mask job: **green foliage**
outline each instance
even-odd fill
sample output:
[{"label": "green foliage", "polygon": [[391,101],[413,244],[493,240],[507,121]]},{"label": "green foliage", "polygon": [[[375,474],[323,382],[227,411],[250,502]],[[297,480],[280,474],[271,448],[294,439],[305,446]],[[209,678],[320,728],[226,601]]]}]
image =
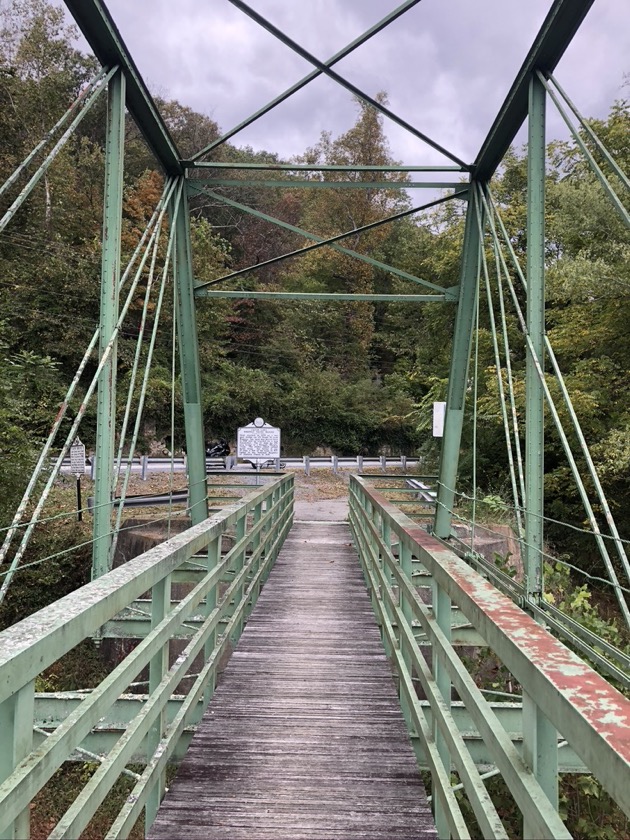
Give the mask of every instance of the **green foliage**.
[{"label": "green foliage", "polygon": [[601,605],[597,601],[594,593],[587,584],[577,585],[572,581],[570,569],[562,563],[544,563],[545,600],[589,630],[616,647],[630,653],[630,642],[626,634],[622,631],[616,618],[604,616]]},{"label": "green foliage", "polygon": [[[89,522],[77,523],[72,516],[37,527],[20,567],[7,592],[6,599],[0,607],[0,630],[41,609],[89,582],[91,565],[91,547],[89,543]],[[62,498],[58,492],[54,501],[59,505]],[[8,565],[0,566],[0,572],[7,571]],[[68,551],[73,546],[82,546],[76,549]]]},{"label": "green foliage", "polygon": [[575,840],[616,840],[628,836],[629,824],[627,818],[597,780],[589,775],[568,775],[561,777],[559,802],[560,814]]}]

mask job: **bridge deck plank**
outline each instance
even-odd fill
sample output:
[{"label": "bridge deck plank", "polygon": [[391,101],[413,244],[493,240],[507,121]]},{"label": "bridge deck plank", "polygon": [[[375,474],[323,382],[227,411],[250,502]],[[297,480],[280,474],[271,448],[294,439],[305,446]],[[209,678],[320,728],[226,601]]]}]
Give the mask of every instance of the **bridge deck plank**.
[{"label": "bridge deck plank", "polygon": [[296,523],[289,535],[222,680],[161,807],[148,837],[158,840],[174,837],[241,840],[308,840],[412,840],[435,837],[434,824],[399,707],[392,678],[347,525]]}]

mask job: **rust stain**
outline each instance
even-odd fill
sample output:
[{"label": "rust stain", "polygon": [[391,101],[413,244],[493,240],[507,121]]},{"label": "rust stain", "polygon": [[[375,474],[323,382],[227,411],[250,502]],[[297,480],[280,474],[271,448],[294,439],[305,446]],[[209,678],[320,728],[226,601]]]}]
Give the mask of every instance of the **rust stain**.
[{"label": "rust stain", "polygon": [[[614,688],[608,682],[538,623],[435,538],[410,520],[381,494],[363,486],[370,499],[384,509],[396,524],[397,528],[428,554],[428,567],[441,568],[455,584],[462,595],[456,603],[474,624],[479,625],[489,622],[541,673],[563,699],[569,702],[573,707],[601,738],[608,743],[621,758],[630,764],[630,701]],[[484,621],[475,621],[475,613],[480,614]],[[476,626],[479,631],[484,634],[484,626]]]}]

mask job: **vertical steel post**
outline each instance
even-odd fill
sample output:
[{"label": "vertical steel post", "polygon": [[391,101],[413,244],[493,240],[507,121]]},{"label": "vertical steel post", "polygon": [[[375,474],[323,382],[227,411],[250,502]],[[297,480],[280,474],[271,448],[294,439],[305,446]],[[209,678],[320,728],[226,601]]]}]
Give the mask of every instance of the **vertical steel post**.
[{"label": "vertical steel post", "polygon": [[[247,530],[247,514],[241,516],[236,523],[235,528],[235,544],[239,542],[245,537]],[[242,571],[246,560],[246,545],[244,545],[235,557],[235,562],[233,567],[235,575]],[[229,614],[232,615],[236,612],[239,604],[243,597],[244,591],[247,585],[247,580],[243,581],[234,595],[234,602],[230,609]],[[242,632],[244,623],[243,618],[243,613],[234,626],[231,636],[231,641],[235,646]]]},{"label": "vertical steel post", "polygon": [[544,213],[545,189],[545,88],[537,77],[533,74],[530,81],[529,98],[527,224],[527,327],[535,360],[529,352],[526,361],[526,431],[525,454],[525,566],[527,598],[539,599],[542,591],[543,509],[544,475],[544,390],[537,371],[536,362],[543,368],[544,363],[545,313],[545,234]]},{"label": "vertical steel post", "polygon": [[[207,556],[207,569],[209,573],[215,569],[221,561],[222,545],[222,535],[219,535],[209,544]],[[204,610],[206,617],[210,616],[217,605],[218,582],[212,588],[206,596],[205,610]],[[216,684],[216,669],[210,679],[204,693],[203,709],[200,710],[199,719],[201,718],[201,714],[212,698]],[[210,635],[204,646],[204,663],[208,661],[214,650],[217,640],[217,633],[216,628]]]},{"label": "vertical steel post", "polygon": [[[17,765],[31,753],[33,742],[34,702],[34,682],[31,682],[0,704],[0,783],[10,776]],[[3,836],[7,840],[28,840],[30,836],[30,810],[27,808],[21,813]]]},{"label": "vertical steel post", "polygon": [[[536,360],[542,369],[544,365],[545,320],[545,133],[545,87],[536,75],[531,75],[529,91],[527,225],[527,328],[535,358],[528,352],[526,363],[525,526],[525,554],[526,596],[528,600],[538,601],[542,594],[544,486],[544,390],[537,371]],[[558,808],[558,765],[557,732],[537,707],[535,701],[524,690],[523,695],[523,757],[554,807]],[[536,835],[524,814],[524,838],[533,840]]]},{"label": "vertical steel post", "polygon": [[[438,625],[450,642],[452,621],[451,616],[451,601],[446,592],[437,585],[434,580],[432,587],[432,609]],[[438,688],[446,704],[450,709],[451,703],[451,682],[449,673],[439,659],[439,654],[434,649],[432,666],[433,674]],[[451,836],[446,813],[434,788],[432,801],[438,837],[445,840]],[[434,721],[433,732],[436,745],[447,774],[451,773],[451,758],[447,743],[440,731],[436,721]]]},{"label": "vertical steel post", "polygon": [[177,214],[173,222],[176,232],[175,255],[175,278],[177,293],[177,324],[179,337],[181,373],[186,435],[189,500],[192,525],[198,524],[208,517],[203,416],[201,402],[200,368],[193,288],[193,273],[189,215],[187,195],[184,187],[177,209]]},{"label": "vertical steel post", "polygon": [[[399,565],[403,572],[412,583],[413,566],[411,549],[401,542],[399,546]],[[413,668],[411,654],[402,631],[398,628],[398,643],[405,666],[411,678],[413,678]],[[413,620],[413,610],[410,601],[406,596],[402,587],[399,587],[399,605],[405,621],[411,628]],[[409,731],[414,733],[415,729],[413,722],[409,703],[403,691],[399,687],[399,695],[402,713]]]},{"label": "vertical steel post", "polygon": [[[108,82],[107,129],[105,159],[105,179],[101,275],[99,356],[102,356],[113,334],[119,316],[119,288],[124,162],[125,98],[125,77],[119,70]],[[103,369],[98,383],[97,414],[97,435],[95,453],[96,466],[95,470],[92,579],[99,577],[109,570],[111,562],[110,551],[112,540],[111,527],[113,471],[115,452],[115,419],[117,356],[115,344],[111,355]]]},{"label": "vertical steel post", "polygon": [[434,532],[439,537],[447,539],[450,535],[452,517],[455,501],[455,487],[457,478],[467,383],[477,297],[480,260],[480,238],[476,215],[479,211],[475,193],[471,185],[465,228],[460,279],[459,300],[455,324],[442,449]]},{"label": "vertical steel post", "polygon": [[[152,587],[151,610],[151,628],[154,629],[166,616],[171,608],[171,577],[169,575]],[[153,695],[169,667],[169,654],[170,644],[168,640],[151,660],[149,667],[149,694]],[[145,828],[147,833],[155,818],[166,786],[166,773],[162,772],[149,794],[145,810]],[[147,735],[147,762],[149,762],[160,744],[166,725],[166,712],[163,708]]]},{"label": "vertical steel post", "polygon": [[[558,810],[558,763],[557,732],[537,706],[534,699],[524,689],[522,698],[523,758],[526,764],[532,771],[554,808]],[[527,814],[523,814],[523,840],[538,840],[541,833],[530,825]]]}]

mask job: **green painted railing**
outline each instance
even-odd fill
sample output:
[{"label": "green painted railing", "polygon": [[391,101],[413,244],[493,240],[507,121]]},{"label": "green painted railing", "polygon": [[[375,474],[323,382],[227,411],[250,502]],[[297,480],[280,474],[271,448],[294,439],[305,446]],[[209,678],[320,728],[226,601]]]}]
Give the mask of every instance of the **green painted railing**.
[{"label": "green painted railing", "polygon": [[[524,838],[567,838],[571,836],[558,813],[558,755],[568,745],[626,813],[630,815],[630,702],[591,668],[467,564],[357,476],[350,477],[350,521],[385,647],[398,673],[401,704],[420,764],[431,769],[433,802],[439,837],[505,838],[507,833],[485,786],[486,776],[501,774],[524,818]],[[490,703],[471,673],[470,662],[480,661],[490,650],[506,668],[522,692],[522,748],[519,752],[495,702]],[[454,715],[453,695],[462,700],[484,744],[484,753],[493,763],[490,772],[476,764]],[[472,808],[477,826],[468,825],[454,788],[461,786]],[[468,629],[468,641],[454,638],[461,629]],[[457,650],[466,652],[468,667]],[[419,699],[419,687],[429,703]],[[429,647],[431,661],[422,654]]]},{"label": "green painted railing", "polygon": [[[136,784],[109,831],[108,838],[126,837],[145,808],[145,823],[151,825],[164,790],[166,766],[188,725],[197,721],[212,695],[218,663],[230,643],[235,644],[293,521],[293,477],[289,474],[253,491],[207,520],[117,568],[0,634],[0,838],[24,838],[29,836],[29,803],[64,762],[79,753],[86,761],[98,760],[97,770],[49,836],[53,838],[78,838],[122,772],[135,777]],[[153,594],[150,602],[151,628],[135,649],[93,690],[80,699],[75,697],[64,720],[49,734],[39,725],[34,739],[35,687],[37,676],[80,642],[99,633],[100,629],[149,590]],[[84,743],[100,722],[109,715],[143,669],[149,667],[149,696],[136,705],[119,737],[104,756],[86,754]],[[171,581],[181,581],[189,569],[192,589],[179,601],[171,601]],[[170,663],[169,641],[178,635],[186,637],[185,649]],[[193,685],[173,709],[172,696],[187,674]],[[136,775],[126,768],[144,750],[145,769]],[[230,530],[234,543],[226,554],[221,551],[222,538]],[[193,662],[202,654],[203,662],[192,675]],[[186,623],[194,615],[195,626]]]}]

